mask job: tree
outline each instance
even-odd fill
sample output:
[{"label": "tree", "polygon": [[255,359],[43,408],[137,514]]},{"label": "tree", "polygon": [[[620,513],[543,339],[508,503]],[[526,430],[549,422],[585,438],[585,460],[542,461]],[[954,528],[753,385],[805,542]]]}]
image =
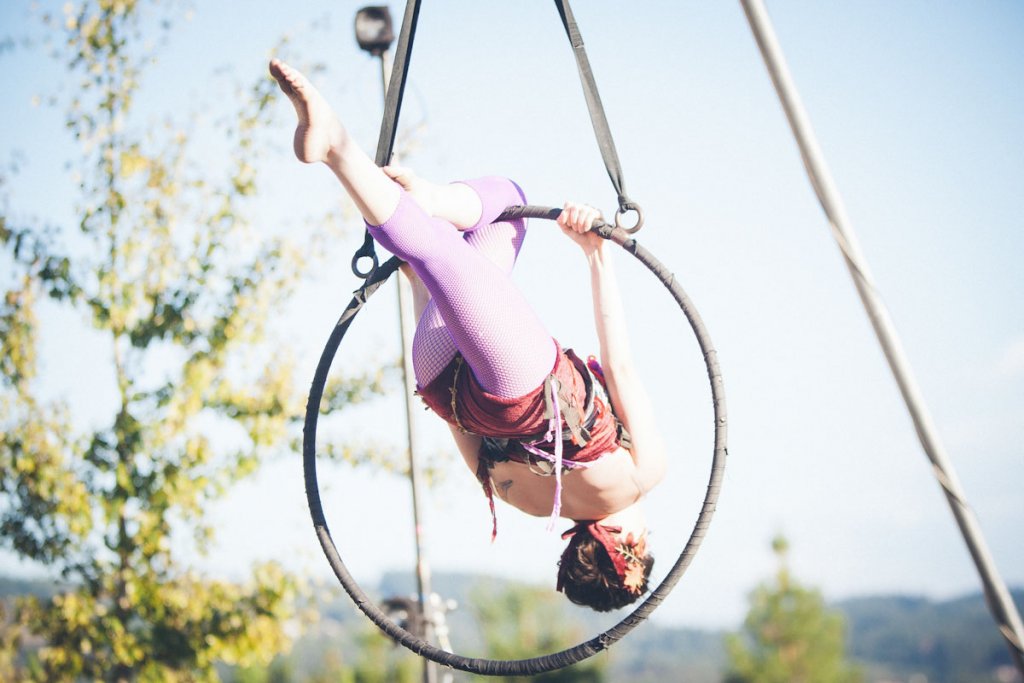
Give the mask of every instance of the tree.
[{"label": "tree", "polygon": [[[582,628],[567,612],[564,598],[548,589],[519,585],[513,585],[494,595],[482,583],[471,594],[472,610],[480,628],[488,657],[496,659],[523,659],[561,650],[576,644],[582,639]],[[547,683],[599,683],[605,680],[606,660],[591,659],[574,666],[535,676],[524,677],[514,676],[488,679],[516,683],[525,683],[529,681],[543,681]]]},{"label": "tree", "polygon": [[725,681],[732,683],[855,683],[862,680],[859,670],[845,660],[844,621],[840,614],[827,610],[820,592],[803,586],[792,577],[786,563],[787,541],[779,536],[773,542],[772,547],[779,560],[779,569],[773,582],[766,582],[757,587],[750,596],[750,608],[741,631],[727,637],[726,645],[731,667]]},{"label": "tree", "polygon": [[358,645],[355,649],[357,656],[348,661],[339,656],[327,661],[317,677],[317,682],[330,683],[337,681],[341,683],[416,683],[422,680],[422,665],[420,659],[392,641],[373,625],[363,624],[356,637]]},{"label": "tree", "polygon": [[[0,654],[0,670],[12,678],[174,681],[215,680],[215,661],[244,665],[268,661],[288,645],[285,625],[295,618],[296,580],[274,564],[259,566],[245,584],[211,580],[184,566],[170,544],[174,528],[191,528],[199,551],[205,551],[214,532],[202,516],[209,503],[290,443],[303,406],[288,352],[266,343],[268,322],[313,259],[309,254],[256,231],[245,211],[257,188],[258,136],[269,120],[277,90],[266,76],[247,90],[226,131],[228,169],[216,177],[198,159],[187,127],[173,120],[156,127],[135,120],[132,104],[154,53],[144,38],[168,18],[153,16],[162,7],[131,0],[89,0],[48,25],[60,35],[55,49],[77,86],[67,105],[66,124],[81,150],[72,166],[83,170],[75,229],[46,227],[12,217],[5,204],[0,217],[0,240],[10,267],[0,307],[0,543],[24,558],[46,566],[60,576],[64,588],[51,599],[25,598],[0,625],[2,651],[9,654],[26,631],[44,643],[25,666]],[[44,299],[74,311],[110,342],[115,408],[105,425],[84,425],[67,402],[42,397],[38,374],[39,305]],[[386,373],[374,368],[361,376],[331,381],[321,410],[334,410],[382,391]]]},{"label": "tree", "polygon": [[315,638],[302,644],[290,653],[277,658],[269,666],[259,665],[224,672],[223,680],[229,683],[291,683],[301,681],[308,683],[416,683],[422,680],[422,660],[408,650],[394,643],[374,625],[359,617],[357,621],[345,629],[345,638]]}]

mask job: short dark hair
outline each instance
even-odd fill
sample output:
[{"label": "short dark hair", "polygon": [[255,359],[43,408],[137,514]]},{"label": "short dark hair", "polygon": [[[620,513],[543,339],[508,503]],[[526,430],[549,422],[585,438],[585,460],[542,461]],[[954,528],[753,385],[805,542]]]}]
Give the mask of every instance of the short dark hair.
[{"label": "short dark hair", "polygon": [[600,613],[620,608],[633,603],[648,590],[648,581],[654,562],[654,555],[646,554],[640,559],[643,569],[643,579],[638,587],[632,589],[624,585],[606,548],[599,540],[586,531],[579,531],[572,537],[559,563],[559,588],[569,600],[576,604],[590,607]]}]

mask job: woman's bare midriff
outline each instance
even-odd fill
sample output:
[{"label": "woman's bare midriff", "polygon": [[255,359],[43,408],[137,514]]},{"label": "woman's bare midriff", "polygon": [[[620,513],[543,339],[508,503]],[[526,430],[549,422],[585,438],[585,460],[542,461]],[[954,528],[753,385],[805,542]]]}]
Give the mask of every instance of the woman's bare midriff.
[{"label": "woman's bare midriff", "polygon": [[[600,519],[636,503],[644,494],[636,482],[636,469],[631,453],[622,447],[614,452],[604,455],[590,467],[563,473],[563,482],[561,516],[570,519]],[[554,476],[542,476],[535,473],[525,464],[510,461],[497,463],[489,470],[494,493],[504,501],[530,515],[544,517],[551,515],[554,500],[556,480]]]}]

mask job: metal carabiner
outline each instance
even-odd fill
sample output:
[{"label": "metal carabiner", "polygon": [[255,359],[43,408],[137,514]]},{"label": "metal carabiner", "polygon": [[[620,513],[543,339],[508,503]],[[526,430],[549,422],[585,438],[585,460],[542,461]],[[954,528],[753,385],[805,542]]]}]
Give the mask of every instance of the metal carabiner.
[{"label": "metal carabiner", "polygon": [[[644,214],[642,209],[639,205],[632,202],[629,202],[622,205],[615,215],[615,226],[620,229],[629,234],[633,234],[643,227],[644,221]],[[634,211],[637,216],[635,224],[631,227],[626,227],[623,223],[623,218],[629,211]]]}]

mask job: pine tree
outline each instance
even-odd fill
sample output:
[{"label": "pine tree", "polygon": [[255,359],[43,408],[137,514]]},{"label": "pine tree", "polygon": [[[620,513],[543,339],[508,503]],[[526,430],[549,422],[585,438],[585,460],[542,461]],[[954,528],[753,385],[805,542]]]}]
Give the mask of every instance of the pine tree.
[{"label": "pine tree", "polygon": [[750,595],[750,608],[741,631],[728,637],[726,643],[731,667],[725,681],[732,683],[856,683],[863,680],[859,670],[846,660],[843,615],[827,610],[820,592],[804,586],[792,577],[786,562],[788,544],[784,538],[778,536],[771,544],[780,564],[774,580],[758,586]]}]

